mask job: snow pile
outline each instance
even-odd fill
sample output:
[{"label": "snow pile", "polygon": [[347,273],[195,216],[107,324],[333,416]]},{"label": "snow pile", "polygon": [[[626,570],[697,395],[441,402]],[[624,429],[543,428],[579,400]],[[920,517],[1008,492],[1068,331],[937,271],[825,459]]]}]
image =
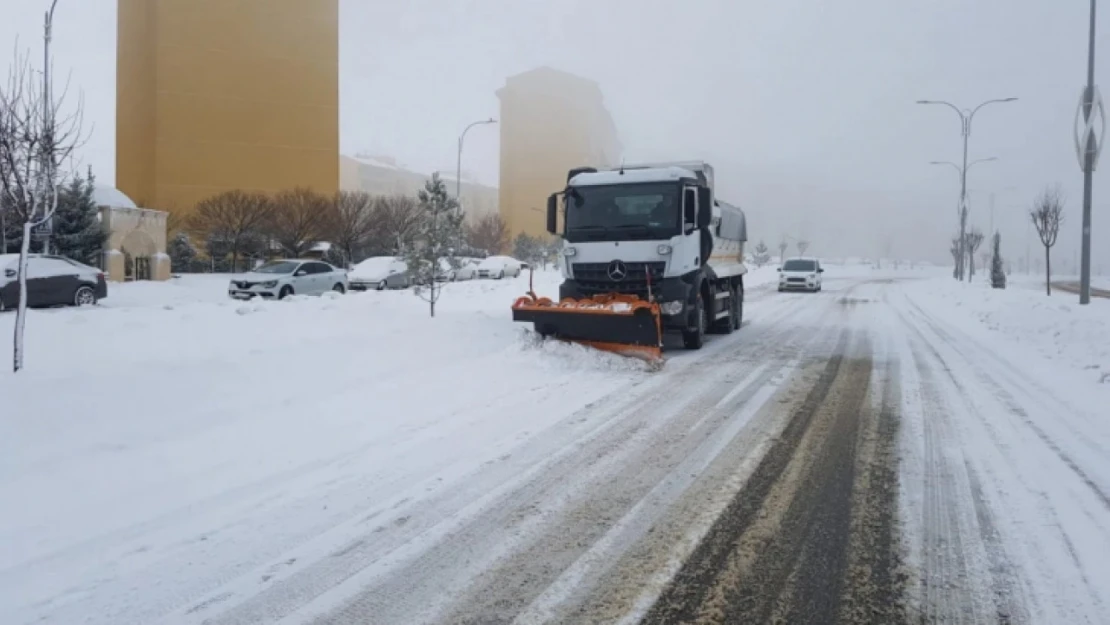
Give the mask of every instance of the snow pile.
[{"label": "snow pile", "polygon": [[[341,297],[298,297],[283,301],[234,302],[226,297],[226,277],[186,276],[170,282],[112,285],[112,299],[94,308],[30,311],[27,326],[27,369],[17,375],[0,372],[0,497],[12,503],[0,517],[0,613],[2,622],[93,623],[149,622],[304,541],[361,516],[384,500],[428,497],[611,392],[647,378],[640,363],[578,347],[528,342],[522,324],[511,322],[510,304],[528,289],[525,277],[448,284],[432,320],[426,304],[408,291],[352,293]],[[541,271],[535,281],[549,293],[559,275]],[[0,314],[0,336],[10,336],[14,316]],[[10,362],[10,343],[0,344],[0,361]]]},{"label": "snow pile", "polygon": [[1065,366],[1078,372],[1085,379],[1110,384],[1110,300],[1094,298],[1088,306],[1079,306],[1077,295],[1055,291],[1051,297],[1045,295],[1042,284],[1035,289],[1032,282],[1018,282],[1017,288],[993,289],[983,283],[962,284],[949,279],[938,279],[907,287],[907,293],[927,313],[964,327],[1002,337],[1006,342],[1028,353],[1033,352],[1051,361],[1054,367]]}]

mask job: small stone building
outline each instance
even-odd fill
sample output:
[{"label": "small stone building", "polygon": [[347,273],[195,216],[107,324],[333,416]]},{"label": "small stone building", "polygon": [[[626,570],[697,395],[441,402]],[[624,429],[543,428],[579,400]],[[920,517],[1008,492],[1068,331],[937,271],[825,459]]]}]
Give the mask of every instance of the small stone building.
[{"label": "small stone building", "polygon": [[96,187],[94,198],[100,210],[101,223],[109,233],[102,266],[109,280],[117,281],[146,280],[167,280],[170,276],[170,259],[166,253],[167,239],[167,212],[140,208],[127,195],[112,187]]}]

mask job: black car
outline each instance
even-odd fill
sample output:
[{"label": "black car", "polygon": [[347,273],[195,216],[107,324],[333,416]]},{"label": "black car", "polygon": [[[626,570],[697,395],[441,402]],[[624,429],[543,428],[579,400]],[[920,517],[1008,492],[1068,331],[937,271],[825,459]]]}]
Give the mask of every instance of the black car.
[{"label": "black car", "polygon": [[[107,296],[107,285],[105,275],[101,270],[61,256],[36,254],[30,254],[27,260],[27,277],[28,307],[45,307],[65,305],[85,306],[94,304]],[[19,255],[15,254],[0,255],[0,311],[17,307],[19,300],[19,288],[17,277]]]}]

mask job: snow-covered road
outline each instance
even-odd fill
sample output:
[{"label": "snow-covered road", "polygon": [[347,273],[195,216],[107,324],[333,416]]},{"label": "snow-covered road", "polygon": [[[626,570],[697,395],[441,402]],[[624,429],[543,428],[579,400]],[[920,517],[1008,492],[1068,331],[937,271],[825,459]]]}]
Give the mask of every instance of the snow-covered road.
[{"label": "snow-covered road", "polygon": [[[117,399],[119,420],[95,407],[85,424],[77,407],[46,394],[59,373],[30,377],[29,387],[2,386],[6,398],[45,405],[50,414],[32,427],[4,418],[0,495],[9,505],[0,526],[0,622],[23,623],[707,623],[765,622],[814,623],[1102,623],[1110,609],[1110,391],[1110,385],[1060,376],[1054,364],[958,318],[930,280],[831,270],[822,294],[778,294],[766,285],[750,288],[743,330],[714,338],[699,352],[672,351],[662,372],[647,373],[578,349],[530,346],[506,320],[464,301],[446,299],[440,327],[413,320],[405,330],[431,332],[446,362],[430,365],[394,343],[382,344],[388,368],[363,353],[384,339],[369,329],[332,337],[325,328],[394,306],[369,294],[340,302],[298,302],[316,308],[326,327],[309,330],[315,341],[343,341],[382,381],[330,362],[277,362],[257,324],[288,328],[296,309],[280,304],[237,321],[252,372],[246,388],[192,337],[180,339],[185,358],[164,375],[211,365],[214,379],[155,388],[190,409],[170,412],[167,422],[138,425],[126,392],[101,392],[95,400]],[[270,379],[293,385],[302,369],[314,384],[331,379],[331,393],[245,398]],[[186,306],[172,317],[186,323],[216,313]],[[276,342],[285,356],[304,355],[287,335]],[[135,375],[151,364],[135,356],[120,368]],[[106,375],[73,384],[89,393]],[[473,339],[450,320],[466,316]],[[474,283],[459,291],[499,289]],[[231,402],[236,410],[203,409]]]}]

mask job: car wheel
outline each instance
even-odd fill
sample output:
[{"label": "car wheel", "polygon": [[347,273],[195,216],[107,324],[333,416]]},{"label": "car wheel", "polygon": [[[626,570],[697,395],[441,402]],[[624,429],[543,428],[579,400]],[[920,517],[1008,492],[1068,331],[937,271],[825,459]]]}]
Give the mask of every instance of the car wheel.
[{"label": "car wheel", "polygon": [[294,292],[293,288],[287,285],[282,287],[279,293],[278,299],[281,300],[293,294]]},{"label": "car wheel", "polygon": [[503,279],[504,277],[504,271],[500,271],[497,276],[497,279]]},{"label": "car wheel", "polygon": [[337,283],[333,288],[332,290],[341,294],[343,294],[346,292],[346,288],[341,283]]},{"label": "car wheel", "polygon": [[86,286],[80,286],[75,292],[73,300],[74,305],[79,307],[84,306],[88,306],[96,304],[96,297],[95,292],[92,287]]},{"label": "car wheel", "polygon": [[385,290],[387,285],[386,281],[382,280],[384,281],[379,282],[376,288],[376,290],[380,291],[384,291]]}]

